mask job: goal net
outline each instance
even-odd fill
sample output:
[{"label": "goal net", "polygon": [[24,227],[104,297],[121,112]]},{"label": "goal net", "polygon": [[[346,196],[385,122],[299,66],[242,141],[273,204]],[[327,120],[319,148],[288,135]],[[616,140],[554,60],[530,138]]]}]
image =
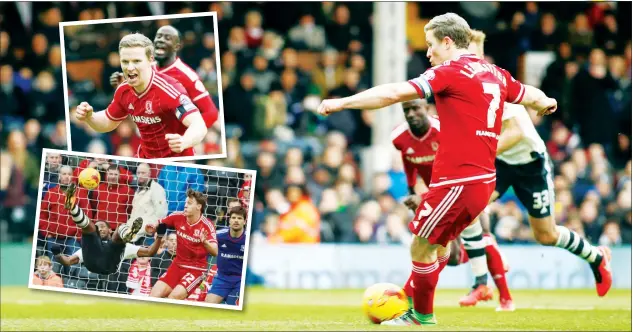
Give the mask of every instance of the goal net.
[{"label": "goal net", "polygon": [[[106,221],[112,233],[121,224],[143,213],[154,212],[147,200],[156,199],[149,195],[142,195],[150,180],[164,188],[167,205],[163,215],[183,210],[187,189],[191,188],[207,194],[207,202],[204,215],[215,223],[217,231],[228,227],[228,210],[234,206],[242,206],[248,209],[251,174],[223,170],[188,167],[186,163],[176,166],[134,162],[109,159],[80,157],[72,155],[47,152],[42,187],[37,237],[35,273],[41,273],[37,263],[49,264],[55,274],[51,274],[42,279],[44,285],[75,289],[143,296],[149,296],[149,290],[170,265],[176,253],[176,235],[171,229],[163,238],[163,243],[155,256],[148,258],[127,259],[122,261],[117,272],[109,275],[103,275],[91,272],[81,263],[70,265],[65,264],[53,254],[60,251],[62,255],[71,256],[81,248],[81,230],[77,227],[64,207],[64,188],[72,181],[76,183],[80,172],[88,166],[97,169],[102,177],[99,185],[95,190],[78,189],[79,205],[94,222]],[[203,301],[217,269],[214,257],[210,259],[205,280],[187,300]],[[141,236],[133,244],[147,246],[154,242],[154,236]],[[230,294],[229,297],[239,297],[239,294]]]}]

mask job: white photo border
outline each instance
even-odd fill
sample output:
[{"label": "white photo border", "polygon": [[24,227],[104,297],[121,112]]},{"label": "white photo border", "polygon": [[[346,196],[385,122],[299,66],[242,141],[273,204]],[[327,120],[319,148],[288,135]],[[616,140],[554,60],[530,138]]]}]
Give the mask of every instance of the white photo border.
[{"label": "white photo border", "polygon": [[61,59],[63,84],[67,144],[67,150],[72,152],[71,126],[70,111],[68,93],[68,84],[64,32],[64,27],[73,26],[135,22],[152,21],[166,19],[176,19],[206,17],[212,16],[213,18],[215,49],[216,56],[215,63],[215,69],[217,74],[218,96],[219,103],[218,108],[219,113],[217,121],[221,121],[220,126],[220,133],[222,152],[218,154],[201,155],[182,157],[159,158],[171,161],[180,161],[227,158],[226,129],[225,129],[223,96],[222,85],[221,62],[217,15],[217,12],[197,12],[199,13],[175,14],[147,16],[143,16],[128,18],[122,18],[60,22],[59,24]]},{"label": "white photo border", "polygon": [[153,302],[224,309],[239,311],[243,310],[245,290],[246,273],[250,246],[250,239],[255,190],[250,189],[249,205],[247,218],[244,260],[242,271],[242,278],[240,288],[239,302],[237,306],[225,304],[215,304],[204,302],[181,300],[177,300],[162,298],[142,297],[131,295],[85,290],[81,290],[48,286],[33,285],[33,279],[37,248],[37,242],[39,227],[39,222],[45,166],[48,153],[57,153],[70,156],[94,158],[103,158],[140,163],[158,164],[166,166],[191,167],[200,169],[233,172],[247,174],[251,174],[251,188],[255,188],[257,171],[251,170],[193,164],[186,164],[163,160],[149,160],[137,158],[95,154],[82,152],[43,148],[42,155],[37,202],[36,216],[34,224],[33,239],[29,277],[28,288],[32,289],[88,295]]}]

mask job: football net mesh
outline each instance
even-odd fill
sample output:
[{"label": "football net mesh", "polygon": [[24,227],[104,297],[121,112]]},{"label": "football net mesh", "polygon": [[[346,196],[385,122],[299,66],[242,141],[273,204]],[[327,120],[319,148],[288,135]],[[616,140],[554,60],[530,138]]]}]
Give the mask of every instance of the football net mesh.
[{"label": "football net mesh", "polygon": [[[90,158],[47,152],[42,188],[42,198],[39,219],[36,223],[38,227],[36,257],[49,257],[52,262],[52,271],[61,278],[64,288],[144,296],[148,296],[151,288],[170,265],[176,253],[176,234],[169,229],[157,254],[153,257],[123,260],[117,272],[109,275],[102,275],[89,271],[83,263],[65,266],[54,256],[52,248],[56,248],[63,255],[71,256],[81,248],[81,230],[77,227],[64,207],[64,188],[72,181],[77,183],[80,171],[91,166],[99,171],[101,180],[97,189],[87,190],[78,186],[79,205],[94,223],[103,220],[107,221],[112,232],[121,224],[127,222],[131,215],[138,216],[138,211],[142,211],[147,202],[135,198],[139,192],[139,178],[136,174],[141,163],[137,162]],[[150,179],[165,189],[168,208],[164,215],[183,210],[184,202],[185,192],[190,188],[207,194],[207,205],[203,214],[214,222],[217,231],[228,227],[228,208],[239,204],[248,209],[250,174],[188,167],[185,162],[180,166],[165,166],[148,162]],[[205,281],[187,299],[202,302],[216,272],[215,257],[210,257]],[[141,236],[133,244],[147,246],[153,244],[154,236]],[[52,285],[55,278],[48,277],[47,281]],[[240,294],[230,294],[229,297],[238,297]],[[33,272],[38,272],[37,262]]]}]

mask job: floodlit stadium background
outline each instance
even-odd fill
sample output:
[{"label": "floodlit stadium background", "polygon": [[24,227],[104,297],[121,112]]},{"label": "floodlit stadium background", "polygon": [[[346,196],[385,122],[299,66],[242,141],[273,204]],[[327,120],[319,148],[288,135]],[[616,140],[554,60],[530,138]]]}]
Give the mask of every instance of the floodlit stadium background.
[{"label": "floodlit stadium background", "polygon": [[[487,33],[486,52],[490,59],[524,82],[538,86],[559,101],[559,110],[554,116],[533,119],[555,163],[556,219],[594,242],[614,248],[614,287],[626,289],[622,294],[630,298],[631,268],[631,3],[502,3],[490,2],[440,3],[257,3],[102,3],[3,3],[0,54],[4,60],[1,69],[2,138],[0,235],[2,243],[2,291],[26,284],[34,223],[41,148],[66,148],[58,22],[65,21],[207,11],[218,11],[220,44],[210,49],[193,41],[182,57],[211,87],[217,77],[204,61],[220,49],[228,159],[199,162],[258,170],[251,240],[250,284],[269,289],[253,290],[259,300],[281,295],[275,288],[358,288],[377,281],[404,282],[410,264],[405,246],[407,211],[397,204],[407,191],[401,162],[389,145],[389,131],[403,119],[397,106],[378,112],[343,112],[325,119],[313,113],[322,97],[348,95],[376,84],[416,77],[428,67],[422,28],[431,17],[451,10],[464,16],[472,26]],[[524,211],[511,192],[493,206],[493,229],[512,265],[508,279],[511,289],[521,288],[534,306],[543,305],[533,289],[587,289],[569,293],[569,306],[597,306],[592,297],[593,278],[583,262],[571,260],[565,251],[535,246]],[[296,215],[320,233],[319,237],[301,236],[300,243],[282,244],[284,235],[279,226],[295,222]],[[443,272],[439,287],[466,290],[470,283],[469,268],[464,266]],[[69,88],[110,99],[105,71],[98,80],[69,81]],[[309,194],[303,201],[288,208],[283,188],[290,183],[304,184]],[[87,133],[87,143],[103,143],[114,154],[112,138]],[[182,26],[180,32],[198,42],[208,38],[193,27]],[[608,79],[595,78],[591,68],[605,67]],[[616,300],[614,308],[623,308],[630,319],[630,302]],[[457,301],[459,292],[445,298],[448,306]],[[618,326],[606,325],[593,328],[614,329]],[[352,303],[355,292],[347,294]]]}]

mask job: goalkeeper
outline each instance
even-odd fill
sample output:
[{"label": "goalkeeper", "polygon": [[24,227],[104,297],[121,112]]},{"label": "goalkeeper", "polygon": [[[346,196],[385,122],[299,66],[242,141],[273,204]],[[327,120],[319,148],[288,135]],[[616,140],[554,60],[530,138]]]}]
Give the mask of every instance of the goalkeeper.
[{"label": "goalkeeper", "polygon": [[161,242],[159,237],[151,247],[141,247],[129,243],[136,235],[139,231],[143,223],[143,219],[139,217],[133,221],[131,226],[124,224],[120,225],[111,237],[106,235],[104,240],[100,235],[95,224],[87,217],[77,203],[76,190],[76,183],[71,183],[65,191],[65,202],[64,206],[70,213],[73,220],[82,231],[81,249],[70,256],[60,255],[59,248],[51,248],[55,256],[62,264],[67,266],[83,262],[89,271],[95,273],[105,275],[111,274],[117,271],[122,260],[138,257],[151,257],[156,253]]}]

